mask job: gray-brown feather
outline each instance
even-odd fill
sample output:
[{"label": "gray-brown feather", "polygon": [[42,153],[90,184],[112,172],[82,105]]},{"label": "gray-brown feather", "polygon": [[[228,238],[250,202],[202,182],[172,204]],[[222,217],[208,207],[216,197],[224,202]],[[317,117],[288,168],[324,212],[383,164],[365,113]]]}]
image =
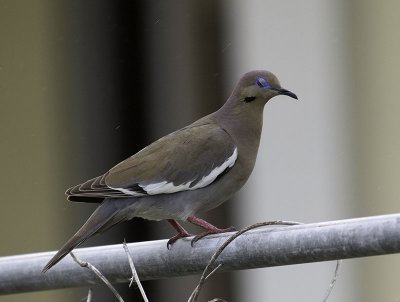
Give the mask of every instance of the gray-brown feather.
[{"label": "gray-brown feather", "polygon": [[166,182],[178,186],[183,184],[190,183],[190,189],[214,169],[222,165],[232,154],[236,147],[229,135],[208,116],[193,124],[164,137],[156,141],[129,158],[114,167],[105,174],[89,180],[82,184],[72,187],[66,191],[69,201],[98,202],[105,198],[111,197],[116,198],[131,197],[133,196],[117,189],[125,189],[135,192],[140,196],[148,193],[142,188],[153,183]]}]

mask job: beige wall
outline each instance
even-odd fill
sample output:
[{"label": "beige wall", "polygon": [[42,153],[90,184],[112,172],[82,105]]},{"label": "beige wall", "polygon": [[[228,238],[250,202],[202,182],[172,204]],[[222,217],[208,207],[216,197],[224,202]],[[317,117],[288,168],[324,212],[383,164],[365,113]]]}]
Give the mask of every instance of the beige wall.
[{"label": "beige wall", "polygon": [[[352,51],[353,76],[352,87],[353,111],[356,133],[354,145],[355,154],[354,158],[358,197],[356,215],[364,216],[400,212],[400,98],[397,90],[400,78],[400,21],[399,17],[400,7],[400,1],[354,1],[351,6],[350,27],[352,38],[350,43]],[[360,301],[398,301],[400,297],[398,286],[400,265],[400,258],[398,254],[389,256],[367,258],[355,261],[358,268]]]},{"label": "beige wall", "polygon": [[[62,193],[66,185],[61,183],[59,159],[63,157],[62,134],[57,127],[59,118],[56,113],[59,100],[55,97],[59,84],[54,77],[58,62],[54,61],[54,30],[53,22],[57,17],[56,12],[50,4],[53,1],[0,1],[0,138],[1,142],[0,157],[1,172],[0,177],[2,196],[2,209],[0,213],[0,237],[3,241],[0,245],[0,256],[43,251],[50,249],[51,238],[55,239],[56,229],[61,227],[59,218],[65,216],[68,211]],[[70,301],[68,291],[16,295],[1,297],[1,301],[61,301],[64,296]]]}]

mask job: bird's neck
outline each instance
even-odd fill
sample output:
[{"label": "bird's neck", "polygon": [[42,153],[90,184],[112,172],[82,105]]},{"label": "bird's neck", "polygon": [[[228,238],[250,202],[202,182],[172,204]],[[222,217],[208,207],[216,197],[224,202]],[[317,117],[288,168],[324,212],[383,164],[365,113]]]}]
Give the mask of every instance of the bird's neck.
[{"label": "bird's neck", "polygon": [[[255,160],[260,142],[263,120],[263,109],[264,105],[262,103],[258,108],[256,104],[251,104],[253,106],[248,106],[249,104],[242,103],[238,105],[237,102],[230,102],[229,101],[215,113],[216,120],[220,126],[230,134],[238,148],[240,153],[247,158],[252,158]],[[250,166],[254,165],[254,162],[248,162]]]},{"label": "bird's neck", "polygon": [[242,101],[240,103],[236,100],[229,99],[219,110],[215,112],[215,115],[219,124],[223,126],[229,132],[234,134],[239,133],[242,139],[245,134],[251,137],[258,137],[257,142],[260,139],[263,121],[263,114],[264,102],[255,101],[251,104],[248,104]]}]

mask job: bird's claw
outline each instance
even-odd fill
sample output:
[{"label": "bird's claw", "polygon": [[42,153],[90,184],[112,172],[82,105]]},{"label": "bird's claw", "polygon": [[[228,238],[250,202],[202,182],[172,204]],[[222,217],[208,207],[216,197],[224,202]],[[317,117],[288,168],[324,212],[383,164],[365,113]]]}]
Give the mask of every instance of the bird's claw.
[{"label": "bird's claw", "polygon": [[204,237],[208,235],[215,234],[217,234],[229,232],[235,232],[237,228],[233,227],[228,227],[230,228],[221,229],[217,228],[209,229],[204,232],[197,235],[191,240],[191,246],[193,247],[196,242]]},{"label": "bird's claw", "polygon": [[169,250],[171,246],[172,245],[178,240],[182,238],[193,236],[191,234],[187,233],[177,233],[177,234],[168,240],[167,245],[167,249]]}]

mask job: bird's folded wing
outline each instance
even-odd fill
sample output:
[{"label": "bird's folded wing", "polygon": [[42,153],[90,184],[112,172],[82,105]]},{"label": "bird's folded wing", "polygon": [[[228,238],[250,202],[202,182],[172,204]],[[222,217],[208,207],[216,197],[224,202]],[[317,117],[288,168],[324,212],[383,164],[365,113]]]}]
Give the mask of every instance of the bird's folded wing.
[{"label": "bird's folded wing", "polygon": [[201,124],[196,126],[186,127],[160,139],[114,167],[107,173],[70,189],[66,193],[71,196],[82,196],[99,198],[110,197],[121,197],[151,195],[173,193],[181,191],[198,189],[209,185],[233,167],[238,155],[236,146],[228,133],[215,124]]}]

